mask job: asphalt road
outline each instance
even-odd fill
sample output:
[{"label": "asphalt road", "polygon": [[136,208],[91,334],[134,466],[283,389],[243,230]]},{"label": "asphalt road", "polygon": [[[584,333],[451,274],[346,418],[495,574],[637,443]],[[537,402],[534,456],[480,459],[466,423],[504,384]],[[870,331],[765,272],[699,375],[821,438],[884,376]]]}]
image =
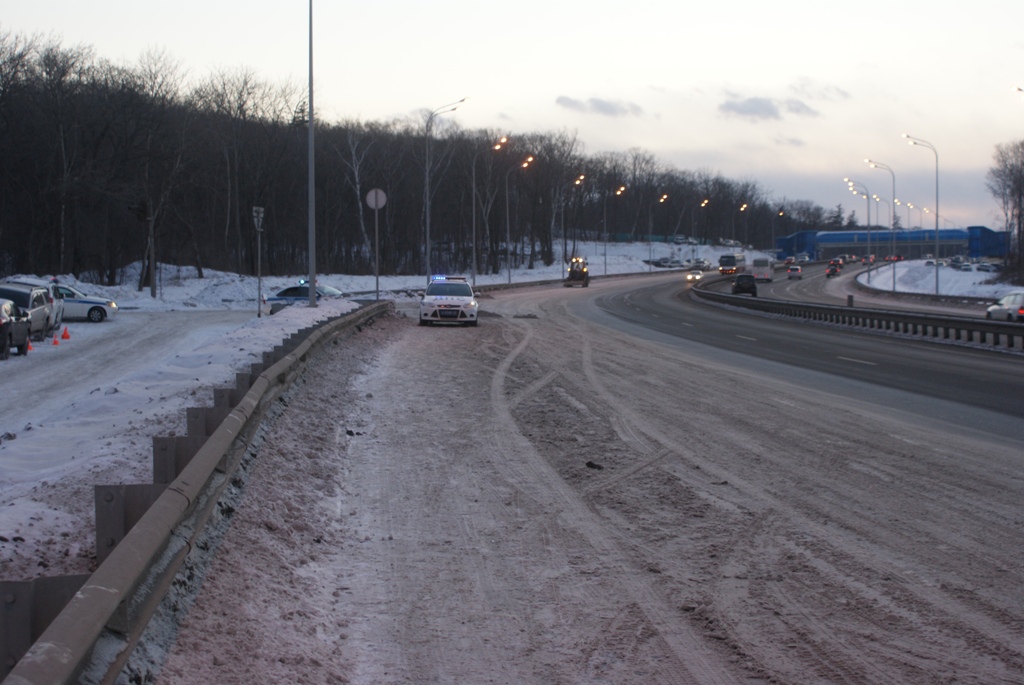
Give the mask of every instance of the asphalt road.
[{"label": "asphalt road", "polygon": [[[980,430],[1015,440],[1024,440],[1024,424],[1012,419],[1024,417],[1024,405],[1019,401],[1024,383],[1024,359],[1019,355],[965,346],[922,341],[846,329],[839,326],[793,321],[713,306],[691,299],[688,286],[675,279],[659,279],[656,283],[619,288],[593,299],[591,316],[605,315],[604,323],[648,337],[656,334],[664,341],[683,346],[703,346],[708,354],[727,359],[737,367],[822,388],[834,388],[835,392],[872,402],[886,403],[896,411],[912,411],[923,418],[961,426],[966,430]],[[591,307],[585,301],[579,307]]]}]

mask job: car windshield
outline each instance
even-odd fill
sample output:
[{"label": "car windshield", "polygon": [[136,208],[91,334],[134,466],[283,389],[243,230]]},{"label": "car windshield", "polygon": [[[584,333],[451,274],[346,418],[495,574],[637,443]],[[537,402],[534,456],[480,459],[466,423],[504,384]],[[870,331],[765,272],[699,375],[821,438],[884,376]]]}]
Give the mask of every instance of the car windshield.
[{"label": "car windshield", "polygon": [[472,297],[472,289],[470,285],[465,283],[445,282],[432,282],[426,289],[425,294],[429,296],[447,296]]}]

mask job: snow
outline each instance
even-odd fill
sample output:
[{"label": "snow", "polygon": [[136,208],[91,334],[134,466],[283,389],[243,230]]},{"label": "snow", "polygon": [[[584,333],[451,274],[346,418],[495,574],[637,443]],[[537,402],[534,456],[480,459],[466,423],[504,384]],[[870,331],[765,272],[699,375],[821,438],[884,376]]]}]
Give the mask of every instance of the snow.
[{"label": "snow", "polygon": [[[235,373],[243,370],[294,331],[322,319],[356,309],[359,298],[372,300],[377,285],[373,276],[321,275],[320,282],[359,296],[321,302],[316,308],[296,304],[270,316],[256,317],[257,278],[207,270],[200,280],[191,268],[165,267],[160,275],[157,298],[132,286],[104,287],[82,282],[68,275],[59,278],[87,293],[116,300],[121,311],[104,324],[66,322],[70,338],[37,343],[26,358],[14,357],[0,364],[4,377],[0,399],[0,580],[15,580],[92,570],[91,528],[93,484],[150,481],[151,437],[183,431],[185,407],[211,405],[213,388],[233,385]],[[703,257],[716,264],[718,254],[732,249],[638,243],[607,246],[597,243],[576,252],[588,257],[594,276],[651,271],[644,259]],[[941,269],[942,293],[996,298],[1013,287],[986,283],[992,274]],[[934,268],[917,261],[898,264],[897,283],[901,292],[934,292]],[[380,277],[381,297],[412,303],[413,293],[425,285],[423,276]],[[561,278],[561,261],[552,266],[512,273],[514,283]],[[263,294],[272,294],[302,277],[263,277]],[[477,285],[506,284],[508,275],[478,274]],[[887,285],[888,267],[882,267],[873,279],[874,286]]]}]

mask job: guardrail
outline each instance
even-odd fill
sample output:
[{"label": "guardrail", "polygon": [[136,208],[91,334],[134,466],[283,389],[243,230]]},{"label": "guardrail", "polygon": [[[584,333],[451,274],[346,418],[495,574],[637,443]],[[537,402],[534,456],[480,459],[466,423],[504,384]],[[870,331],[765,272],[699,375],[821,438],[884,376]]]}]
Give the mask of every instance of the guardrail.
[{"label": "guardrail", "polygon": [[945,316],[877,309],[795,302],[714,292],[706,289],[707,284],[703,283],[691,289],[693,295],[704,300],[778,315],[859,328],[871,331],[897,333],[919,337],[923,339],[961,341],[1016,350],[1024,349],[1024,325],[1018,323],[998,322],[980,318]]},{"label": "guardrail", "polygon": [[111,683],[117,677],[207,521],[214,515],[222,495],[226,491],[258,428],[274,401],[286,391],[314,350],[348,332],[355,330],[395,307],[392,301],[382,301],[300,331],[269,353],[247,373],[237,373],[236,388],[214,390],[214,408],[187,409],[188,436],[181,438],[154,438],[154,483],[96,487],[98,569],[89,576],[70,576],[0,584],[0,617],[3,685],[68,685],[81,675],[90,682]]}]

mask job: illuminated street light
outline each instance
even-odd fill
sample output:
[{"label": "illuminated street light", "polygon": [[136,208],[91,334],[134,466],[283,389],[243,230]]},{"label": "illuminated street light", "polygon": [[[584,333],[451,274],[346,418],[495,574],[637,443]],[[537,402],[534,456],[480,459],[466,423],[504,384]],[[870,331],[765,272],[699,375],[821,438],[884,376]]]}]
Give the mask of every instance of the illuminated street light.
[{"label": "illuminated street light", "polygon": [[907,139],[909,145],[924,147],[932,151],[935,158],[935,253],[935,294],[939,295],[939,260],[940,254],[939,250],[940,246],[939,233],[939,219],[938,215],[939,207],[939,160],[936,148],[931,144],[921,139],[913,137],[906,133],[902,133],[902,137]]},{"label": "illuminated street light", "polygon": [[430,112],[425,123],[425,151],[424,174],[424,197],[425,257],[426,274],[429,278],[432,272],[431,267],[431,253],[432,253],[430,228],[431,216],[430,206],[431,202],[430,184],[431,166],[431,130],[434,119],[438,116],[456,111],[468,98],[465,97],[458,101],[444,105]]},{"label": "illuminated street light", "polygon": [[[603,201],[603,216],[604,238],[604,275],[607,275],[608,228],[607,221],[607,195],[609,191],[605,191]],[[615,196],[621,196],[626,190],[626,186],[623,185],[614,190]]]},{"label": "illuminated street light", "polygon": [[508,279],[508,284],[511,284],[511,265],[512,259],[510,233],[509,198],[508,179],[511,172],[517,169],[526,169],[534,160],[534,156],[528,156],[521,164],[516,167],[512,167],[506,172],[505,179],[505,198],[506,220],[506,252]]},{"label": "illuminated street light", "polygon": [[[471,169],[471,219],[472,241],[472,265],[471,272],[472,286],[476,288],[477,256],[476,223],[476,203],[477,199],[476,186],[476,174],[475,170],[476,164],[480,151],[474,154]],[[508,137],[502,137],[498,142],[491,145],[490,150],[497,151],[501,149],[508,140]]]},{"label": "illuminated street light", "polygon": [[652,263],[653,259],[653,223],[652,210],[655,205],[662,204],[667,200],[668,196],[667,194],[662,194],[659,199],[649,205],[648,214],[648,224],[649,262],[649,272],[654,268]]},{"label": "illuminated street light", "polygon": [[[871,280],[872,266],[870,257],[871,253],[871,240],[870,199],[871,193],[864,184],[854,181],[849,178],[842,179],[847,182],[848,187],[854,195],[862,196],[866,202],[866,215],[865,219],[867,228],[867,247],[868,263],[867,280],[869,284]],[[863,189],[862,191],[856,189],[855,185]]]}]

